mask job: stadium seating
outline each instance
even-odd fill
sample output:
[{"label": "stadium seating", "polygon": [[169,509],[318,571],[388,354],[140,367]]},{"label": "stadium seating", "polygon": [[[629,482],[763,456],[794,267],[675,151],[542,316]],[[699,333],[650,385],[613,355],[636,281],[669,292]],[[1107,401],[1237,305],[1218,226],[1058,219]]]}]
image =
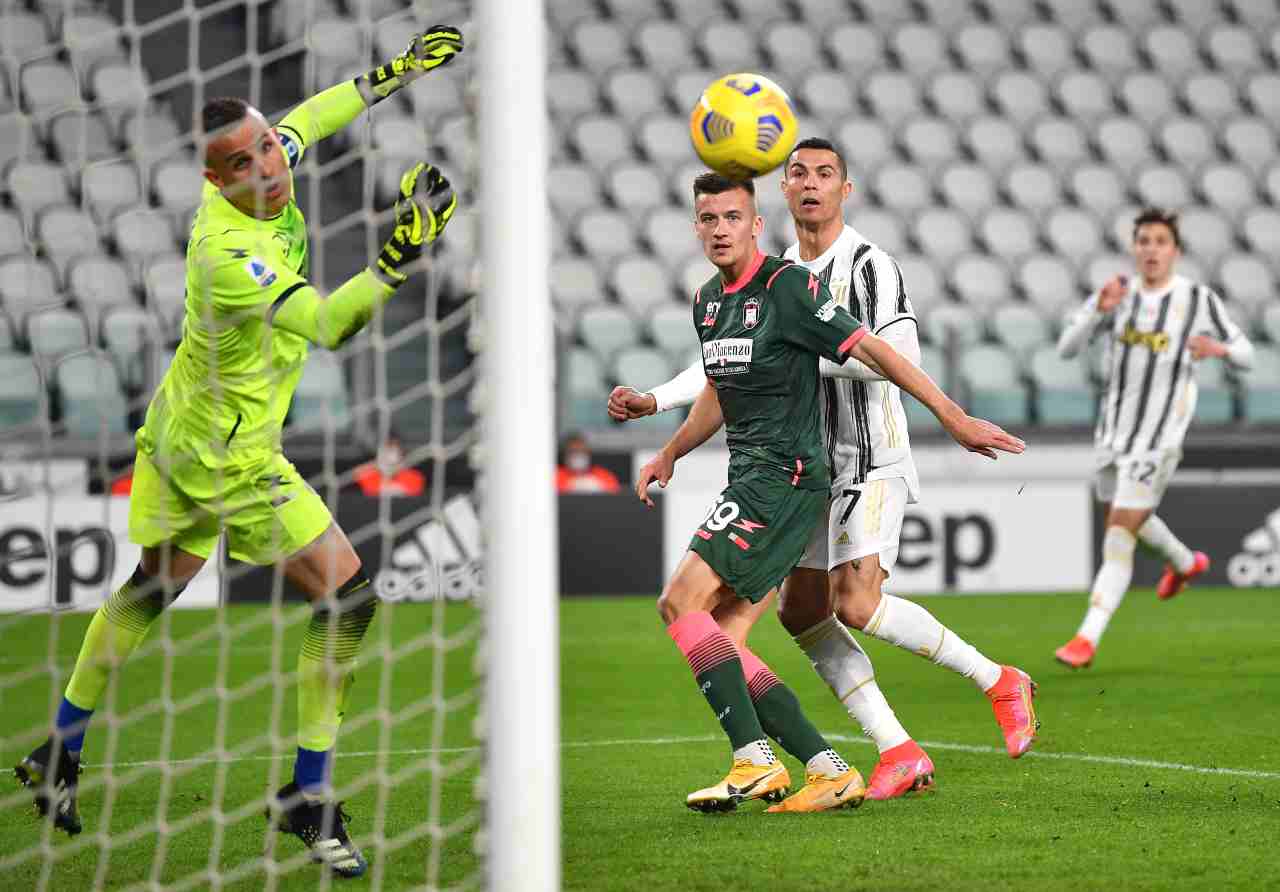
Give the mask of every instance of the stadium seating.
[{"label": "stadium seating", "polygon": [[29,356],[11,352],[0,352],[0,429],[15,431],[27,425],[34,425],[47,416],[48,412],[45,404],[43,383],[35,362]]},{"label": "stadium seating", "polygon": [[1079,357],[1070,360],[1062,358],[1052,344],[1035,349],[1028,363],[1028,370],[1034,386],[1035,412],[1038,422],[1047,426],[1078,426],[1092,423],[1096,407],[1096,398],[1090,384],[1085,362]]},{"label": "stadium seating", "polygon": [[69,437],[95,441],[102,436],[117,436],[127,432],[127,400],[121,386],[116,368],[107,354],[91,349],[70,353],[57,362],[52,371],[53,389],[63,428]]},{"label": "stadium seating", "polygon": [[296,428],[316,430],[341,429],[350,423],[351,415],[342,363],[334,353],[314,348],[309,354],[296,390],[290,412],[289,423]]},{"label": "stadium seating", "polygon": [[990,345],[979,345],[967,349],[960,354],[959,374],[968,394],[968,408],[972,413],[1004,425],[1022,425],[1027,423],[1029,406],[1025,388],[1021,385],[1017,366],[1010,354],[998,347]]}]

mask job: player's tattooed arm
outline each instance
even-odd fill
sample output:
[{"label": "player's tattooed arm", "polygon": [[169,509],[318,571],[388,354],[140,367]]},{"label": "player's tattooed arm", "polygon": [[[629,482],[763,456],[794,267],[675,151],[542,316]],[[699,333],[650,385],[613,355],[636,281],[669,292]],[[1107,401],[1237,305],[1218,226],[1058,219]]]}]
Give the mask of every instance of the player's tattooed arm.
[{"label": "player's tattooed arm", "polygon": [[995,459],[997,450],[1017,454],[1024,451],[1025,443],[993,423],[970,416],[941,390],[928,374],[900,354],[883,339],[868,334],[857,342],[850,351],[850,355],[865,362],[873,363],[883,370],[887,378],[919,400],[933,412],[950,435],[965,449]]},{"label": "player's tattooed arm", "polygon": [[710,383],[706,381],[687,418],[664,447],[640,470],[635,489],[638,498],[652,508],[653,503],[647,492],[649,485],[655,481],[664,489],[674,473],[675,461],[702,444],[718,431],[723,424],[723,415],[716,392]]}]

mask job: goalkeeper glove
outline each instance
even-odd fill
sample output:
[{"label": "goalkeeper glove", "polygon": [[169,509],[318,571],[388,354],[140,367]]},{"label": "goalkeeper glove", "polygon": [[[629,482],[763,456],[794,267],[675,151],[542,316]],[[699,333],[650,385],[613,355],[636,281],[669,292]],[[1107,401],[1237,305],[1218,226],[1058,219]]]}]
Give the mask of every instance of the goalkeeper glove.
[{"label": "goalkeeper glove", "polygon": [[398,288],[414,270],[410,268],[420,259],[424,245],[432,244],[438,239],[457,207],[457,197],[449,182],[437,168],[425,163],[419,163],[405,173],[401,179],[400,192],[395,204],[395,229],[380,253],[373,272],[385,284]]},{"label": "goalkeeper glove", "polygon": [[462,32],[454,26],[440,25],[430,28],[412,39],[405,52],[361,77],[369,105],[382,99],[431,70],[446,65],[465,49]]}]

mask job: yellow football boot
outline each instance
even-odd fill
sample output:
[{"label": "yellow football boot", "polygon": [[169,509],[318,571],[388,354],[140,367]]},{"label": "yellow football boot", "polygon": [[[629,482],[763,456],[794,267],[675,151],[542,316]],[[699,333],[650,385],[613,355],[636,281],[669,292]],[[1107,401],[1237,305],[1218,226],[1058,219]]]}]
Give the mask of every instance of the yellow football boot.
[{"label": "yellow football boot", "polygon": [[816,812],[841,808],[855,808],[861,805],[866,795],[866,788],[860,773],[853,767],[846,772],[833,778],[820,774],[809,773],[806,777],[806,783],[801,789],[780,803],[766,810],[770,813],[797,813]]},{"label": "yellow football boot", "polygon": [[758,766],[748,759],[735,759],[731,771],[721,782],[711,787],[699,790],[687,796],[686,803],[689,808],[705,812],[724,812],[734,810],[740,802],[755,799],[763,799],[770,802],[780,802],[790,789],[790,777],[786,768],[780,761],[767,766]]}]

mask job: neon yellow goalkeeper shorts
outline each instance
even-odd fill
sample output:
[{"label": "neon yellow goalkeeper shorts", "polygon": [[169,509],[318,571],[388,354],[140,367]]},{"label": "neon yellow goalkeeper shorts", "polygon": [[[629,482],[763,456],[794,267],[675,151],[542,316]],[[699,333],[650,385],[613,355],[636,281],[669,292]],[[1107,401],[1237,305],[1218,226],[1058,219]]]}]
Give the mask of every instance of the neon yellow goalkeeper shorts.
[{"label": "neon yellow goalkeeper shorts", "polygon": [[139,450],[136,456],[130,500],[129,533],[132,542],[144,547],[167,543],[206,559],[212,555],[221,531],[226,530],[230,557],[252,564],[268,565],[293,554],[318,538],[333,521],[327,505],[280,452],[264,452],[262,460],[216,470],[186,459],[161,472],[155,460]]}]

